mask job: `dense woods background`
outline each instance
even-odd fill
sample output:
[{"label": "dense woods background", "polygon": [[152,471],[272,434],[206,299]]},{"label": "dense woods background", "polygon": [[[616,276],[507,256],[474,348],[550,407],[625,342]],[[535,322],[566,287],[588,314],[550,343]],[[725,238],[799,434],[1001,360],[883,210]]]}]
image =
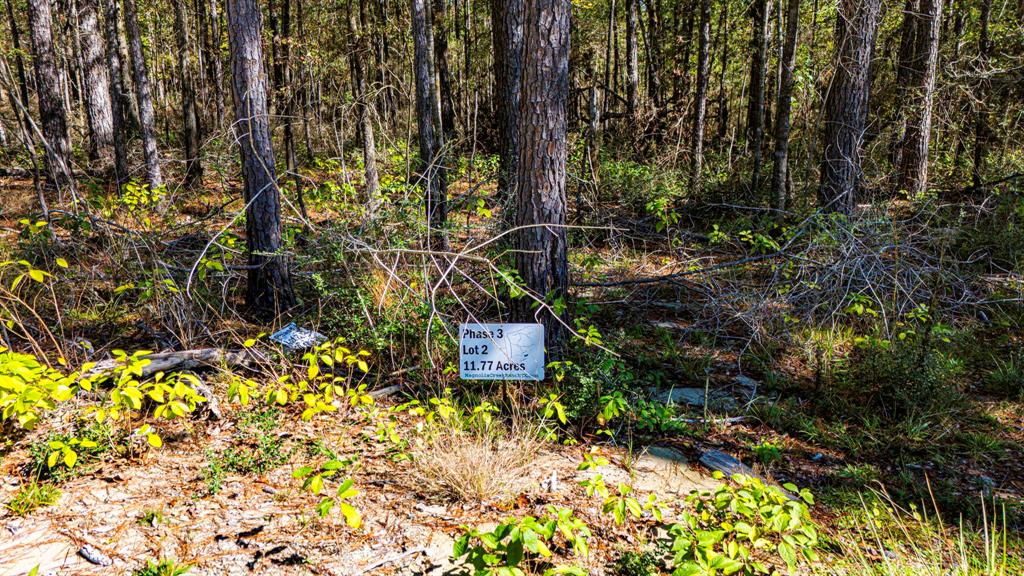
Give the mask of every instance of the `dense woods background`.
[{"label": "dense woods background", "polygon": [[[830,573],[1011,574],[1020,566],[1017,530],[1022,523],[1024,409],[1024,2],[972,0],[5,0],[0,49],[0,213],[5,261],[0,266],[0,372],[24,352],[53,380],[44,401],[0,381],[4,454],[81,447],[87,417],[118,402],[75,383],[91,374],[83,362],[112,361],[122,387],[140,359],[115,350],[153,350],[221,367],[208,390],[232,403],[251,396],[304,422],[352,401],[345,418],[374,403],[365,386],[401,391],[429,406],[464,406],[467,423],[399,450],[393,413],[365,416],[408,460],[503,473],[492,452],[533,445],[518,419],[521,411],[542,413],[544,437],[591,446],[669,445],[695,458],[720,449],[739,455],[766,477],[813,486],[837,517],[863,505],[865,486],[887,486],[873,496],[896,510],[892,539],[941,544],[893,546],[896,569],[870,539],[836,536]],[[467,321],[540,321],[547,326],[548,378],[544,383],[489,387],[458,381],[457,325]],[[327,371],[314,354],[299,360],[278,349],[247,363],[235,361],[291,320],[327,334],[332,383],[310,393]],[[171,426],[139,405],[128,408],[124,453],[137,456],[131,437],[161,445]],[[79,409],[42,440],[22,434],[67,397]],[[966,533],[961,542],[909,511],[911,502],[929,509]],[[446,474],[412,464],[443,492],[467,496]],[[188,418],[201,400],[190,384],[179,415]],[[484,446],[471,456],[450,459],[445,445]],[[626,491],[603,504],[629,518]],[[226,465],[223,453],[194,455],[207,468]],[[987,546],[1003,536],[1001,569]],[[630,551],[651,551],[637,527]],[[495,441],[491,409],[508,425]],[[794,567],[783,545],[773,566]],[[164,374],[136,376],[155,387]],[[579,469],[596,469],[594,451]],[[337,504],[353,496],[342,483]],[[290,454],[259,472],[285,466]]]}]

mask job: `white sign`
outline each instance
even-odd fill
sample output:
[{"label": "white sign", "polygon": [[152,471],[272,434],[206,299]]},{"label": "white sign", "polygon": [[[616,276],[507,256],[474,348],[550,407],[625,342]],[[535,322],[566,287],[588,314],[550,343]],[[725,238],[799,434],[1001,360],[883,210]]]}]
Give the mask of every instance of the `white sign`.
[{"label": "white sign", "polygon": [[544,380],[544,327],[540,324],[462,324],[460,328],[460,378],[470,380]]}]

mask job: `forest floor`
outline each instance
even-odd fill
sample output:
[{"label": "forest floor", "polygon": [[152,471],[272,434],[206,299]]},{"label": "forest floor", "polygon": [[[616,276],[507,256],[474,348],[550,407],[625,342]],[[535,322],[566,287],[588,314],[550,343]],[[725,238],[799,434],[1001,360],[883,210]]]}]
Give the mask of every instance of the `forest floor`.
[{"label": "forest floor", "polygon": [[[556,427],[558,441],[535,443],[513,435],[474,453],[430,440],[430,420],[409,410],[410,398],[432,409],[458,381],[442,369],[419,370],[425,358],[403,339],[422,327],[422,316],[378,284],[366,288],[379,309],[394,306],[387,336],[372,348],[378,375],[366,381],[371,390],[401,384],[398,392],[304,420],[301,401],[279,406],[257,393],[245,407],[229,392],[240,373],[270,387],[275,374],[305,364],[295,355],[274,356],[274,372],[233,371],[219,365],[196,371],[217,406],[161,425],[164,447],[146,451],[109,429],[93,430],[80,416],[95,400],[83,394],[51,411],[34,431],[3,430],[0,440],[0,502],[12,502],[34,479],[53,439],[95,433],[107,442],[93,453],[83,450],[79,464],[49,479],[60,491],[50,504],[26,514],[0,508],[0,576],[21,576],[38,567],[38,574],[131,574],[151,559],[175,558],[196,574],[459,574],[467,568],[452,558],[455,541],[469,526],[491,530],[507,518],[549,515],[553,506],[568,508],[593,531],[587,555],[556,551],[555,557],[595,575],[632,574],[616,563],[627,552],[657,548],[667,535],[647,510],[634,522],[614,522],[599,496],[586,494],[598,473],[611,490],[628,485],[637,495],[655,495],[668,522],[678,519],[688,493],[722,485],[700,458],[715,451],[731,455],[770,485],[795,484],[816,494],[810,514],[826,536],[821,558],[800,572],[830,574],[947,574],[950,566],[983,563],[988,539],[1001,539],[1002,574],[1015,574],[1024,560],[1019,531],[1024,513],[1024,399],[991,394],[982,388],[980,371],[969,372],[960,385],[960,408],[941,419],[886,427],[866,417],[850,418],[850,406],[822,392],[829,382],[804,348],[775,351],[771,371],[750,361],[751,341],[725,331],[721,339],[696,326],[693,308],[679,303],[699,299],[696,284],[577,288],[593,309],[587,318],[615,337],[629,374],[636,421],[619,425],[610,441],[593,421]],[[74,296],[82,306],[63,312],[62,337],[77,344],[69,349],[71,363],[107,357],[112,349],[193,348],[209,344],[235,348],[260,330],[228,312],[184,326],[177,291],[137,303],[117,298],[119,286],[144,287],[145,274],[125,279],[125,255],[157,244],[162,266],[181,270],[198,251],[193,247],[232,221],[212,195],[172,201],[170,211],[142,224],[113,209],[105,215],[124,237],[93,246],[65,231],[50,255],[67,254],[77,277],[64,279],[52,298]],[[677,272],[694,264],[648,248],[649,238],[609,245],[592,241],[572,256],[580,277],[588,281]],[[317,515],[318,500],[294,475],[326,461],[342,461],[359,492],[353,500],[363,520],[356,530],[339,514]],[[33,210],[31,181],[5,180],[0,241],[16,252],[26,245],[24,218]],[[440,486],[446,481],[415,462],[446,457],[457,474],[504,480],[498,493],[468,504]],[[335,293],[298,313],[332,338],[359,324],[331,323],[333,308],[354,305]],[[508,390],[465,385],[469,410],[488,397],[509,398]],[[459,243],[486,237],[479,213],[467,212]],[[517,444],[522,466],[505,462],[501,448]],[[310,219],[327,229],[334,214],[311,209]],[[1012,350],[1021,348],[1019,334],[991,338]],[[222,293],[238,292],[238,275],[227,274]],[[711,263],[747,255],[718,251]],[[599,468],[581,465],[597,455],[609,461]],[[80,552],[87,546],[99,554],[90,561]],[[455,435],[468,443],[481,438]]]}]

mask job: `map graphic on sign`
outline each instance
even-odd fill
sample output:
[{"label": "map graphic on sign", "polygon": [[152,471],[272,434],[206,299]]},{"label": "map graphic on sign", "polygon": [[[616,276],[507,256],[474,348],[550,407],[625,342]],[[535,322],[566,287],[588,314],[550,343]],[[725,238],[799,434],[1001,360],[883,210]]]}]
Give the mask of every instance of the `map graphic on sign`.
[{"label": "map graphic on sign", "polygon": [[491,324],[471,323],[460,325],[459,331],[460,347],[460,378],[470,380],[544,380],[544,327],[540,324]]}]

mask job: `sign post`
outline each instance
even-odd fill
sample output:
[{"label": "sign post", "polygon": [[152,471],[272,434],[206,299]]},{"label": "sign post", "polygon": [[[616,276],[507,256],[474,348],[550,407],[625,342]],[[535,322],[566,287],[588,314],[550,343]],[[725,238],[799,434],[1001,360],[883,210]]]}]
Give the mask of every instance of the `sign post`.
[{"label": "sign post", "polygon": [[460,362],[460,378],[468,380],[544,380],[544,326],[540,324],[529,324],[471,323],[459,325]]}]

